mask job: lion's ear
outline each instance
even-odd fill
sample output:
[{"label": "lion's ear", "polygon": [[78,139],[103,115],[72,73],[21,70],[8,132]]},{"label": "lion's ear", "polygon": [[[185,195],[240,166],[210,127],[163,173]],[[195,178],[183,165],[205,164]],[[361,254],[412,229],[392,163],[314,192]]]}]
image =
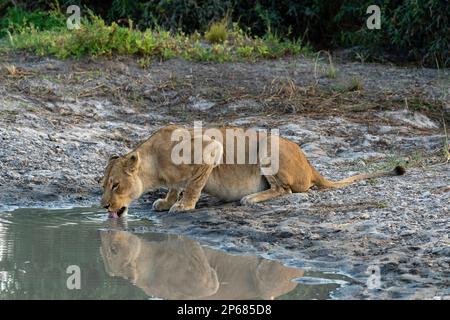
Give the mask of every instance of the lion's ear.
[{"label": "lion's ear", "polygon": [[126,164],[125,168],[126,167],[127,172],[128,172],[132,173],[136,171],[139,165],[140,159],[139,153],[137,152],[133,152],[127,156]]},{"label": "lion's ear", "polygon": [[110,161],[120,158],[120,156],[118,155],[114,155],[116,154],[110,156],[108,161],[110,162]]}]

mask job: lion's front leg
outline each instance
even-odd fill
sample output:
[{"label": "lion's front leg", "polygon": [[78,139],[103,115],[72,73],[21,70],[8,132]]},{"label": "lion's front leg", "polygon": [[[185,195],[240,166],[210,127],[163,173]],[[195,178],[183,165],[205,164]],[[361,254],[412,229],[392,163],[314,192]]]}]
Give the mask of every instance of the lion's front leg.
[{"label": "lion's front leg", "polygon": [[198,167],[193,178],[189,181],[183,193],[182,198],[178,201],[170,208],[169,212],[180,212],[195,209],[196,204],[200,197],[203,187],[204,187],[213,168],[213,166],[207,165],[203,165]]},{"label": "lion's front leg", "polygon": [[153,209],[156,211],[165,211],[169,210],[178,199],[179,191],[175,189],[169,189],[169,190],[165,198],[163,198],[156,200],[153,204]]}]

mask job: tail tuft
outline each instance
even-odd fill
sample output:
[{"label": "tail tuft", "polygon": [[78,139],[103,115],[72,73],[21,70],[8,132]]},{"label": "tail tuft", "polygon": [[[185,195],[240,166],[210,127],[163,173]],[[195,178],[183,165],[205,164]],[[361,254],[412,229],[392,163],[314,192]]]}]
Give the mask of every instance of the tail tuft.
[{"label": "tail tuft", "polygon": [[406,173],[406,169],[402,166],[396,166],[394,170],[395,174],[398,175],[404,175]]}]

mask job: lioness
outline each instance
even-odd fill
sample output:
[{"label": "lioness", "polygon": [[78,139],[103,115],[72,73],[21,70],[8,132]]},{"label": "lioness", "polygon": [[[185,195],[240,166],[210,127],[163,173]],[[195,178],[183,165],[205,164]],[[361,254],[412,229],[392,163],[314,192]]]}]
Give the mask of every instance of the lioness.
[{"label": "lioness", "polygon": [[[143,193],[161,187],[169,188],[166,197],[155,201],[152,208],[157,211],[179,212],[194,209],[202,191],[226,201],[240,200],[242,204],[252,204],[290,193],[306,192],[313,186],[323,189],[343,187],[360,180],[378,177],[404,175],[405,169],[399,166],[392,170],[357,175],[335,182],[327,180],[309,163],[300,147],[292,141],[279,137],[278,142],[278,171],[273,174],[263,174],[264,166],[259,158],[253,163],[238,164],[239,152],[233,152],[234,164],[223,161],[227,156],[227,146],[230,141],[225,131],[232,131],[234,142],[241,138],[249,140],[242,128],[223,128],[215,130],[223,134],[223,140],[219,141],[205,131],[200,135],[193,129],[188,129],[192,150],[190,163],[173,163],[173,151],[179,147],[180,142],[173,139],[173,134],[183,128],[173,125],[158,130],[149,138],[126,155],[111,157],[105,171],[102,183],[104,192],[101,202],[102,206],[107,209],[111,217],[117,217],[126,214],[129,204]],[[255,146],[244,145],[245,159],[250,159],[250,151],[261,149],[274,139],[270,136],[264,140],[258,139]],[[208,153],[203,153],[204,158],[198,161],[194,147],[200,145]]]}]

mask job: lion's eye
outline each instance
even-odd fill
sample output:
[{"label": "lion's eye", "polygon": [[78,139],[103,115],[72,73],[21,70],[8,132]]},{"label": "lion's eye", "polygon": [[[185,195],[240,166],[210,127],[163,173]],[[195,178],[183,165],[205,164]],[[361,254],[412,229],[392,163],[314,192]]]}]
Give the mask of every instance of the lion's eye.
[{"label": "lion's eye", "polygon": [[114,185],[113,183],[112,190],[116,190],[118,188],[119,184],[120,183],[115,183]]}]

